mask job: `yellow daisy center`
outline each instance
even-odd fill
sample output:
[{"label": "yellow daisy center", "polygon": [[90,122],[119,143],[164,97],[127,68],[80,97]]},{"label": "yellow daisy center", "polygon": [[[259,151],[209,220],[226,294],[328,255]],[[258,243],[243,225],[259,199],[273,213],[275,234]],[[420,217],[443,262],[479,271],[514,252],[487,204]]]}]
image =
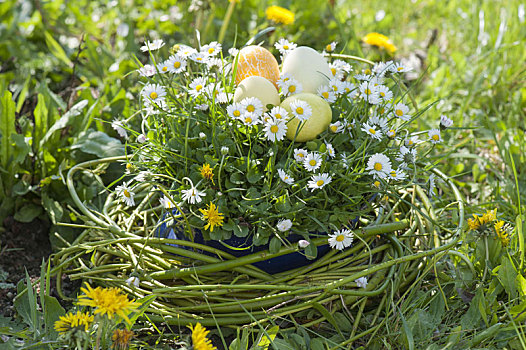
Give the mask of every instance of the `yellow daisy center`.
[{"label": "yellow daisy center", "polygon": [[337,238],[335,238],[337,242],[343,242],[345,238],[345,236],[341,234],[337,236],[335,237]]},{"label": "yellow daisy center", "polygon": [[336,75],[336,69],[335,68],[331,68],[331,71],[333,75]]},{"label": "yellow daisy center", "polygon": [[371,90],[367,88],[367,90],[366,88],[364,92],[366,95],[370,95],[371,94]]},{"label": "yellow daisy center", "polygon": [[202,61],[202,57],[197,57],[196,60],[198,61]]},{"label": "yellow daisy center", "polygon": [[302,153],[299,153],[297,156],[301,158],[305,157],[306,156]]},{"label": "yellow daisy center", "polygon": [[216,50],[213,48],[209,48],[208,51],[209,54],[211,54]]},{"label": "yellow daisy center", "polygon": [[380,95],[383,97],[385,97],[385,93],[384,92],[380,92]]},{"label": "yellow daisy center", "polygon": [[247,123],[247,124],[252,122],[252,118],[250,117],[246,117],[245,119],[245,123]]},{"label": "yellow daisy center", "polygon": [[414,142],[411,140],[409,140],[408,143],[409,146],[413,145]]},{"label": "yellow daisy center", "polygon": [[369,69],[365,69],[364,73],[367,74],[371,74],[371,70]]},{"label": "yellow daisy center", "polygon": [[369,131],[371,134],[376,134],[376,130],[372,128],[370,128]]},{"label": "yellow daisy center", "polygon": [[321,187],[324,183],[324,181],[322,180],[318,180],[316,183],[317,186]]},{"label": "yellow daisy center", "polygon": [[316,160],[312,159],[309,161],[309,163],[311,166],[315,166],[317,164]]},{"label": "yellow daisy center", "polygon": [[331,127],[330,125],[330,128],[332,132],[336,132],[338,128],[336,125],[332,125]]},{"label": "yellow daisy center", "polygon": [[432,136],[432,138],[434,141],[438,141],[440,138],[438,134],[436,134]]},{"label": "yellow daisy center", "polygon": [[296,113],[299,114],[303,114],[304,112],[303,108],[301,107],[297,107],[296,109]]},{"label": "yellow daisy center", "polygon": [[180,68],[181,64],[179,61],[175,61],[177,62],[174,62],[174,68]]},{"label": "yellow daisy center", "polygon": [[327,92],[323,92],[322,95],[324,98],[328,99],[329,97],[329,93]]},{"label": "yellow daisy center", "polygon": [[395,111],[395,114],[398,116],[402,116],[404,114],[402,110],[398,109]]},{"label": "yellow daisy center", "polygon": [[285,50],[289,50],[289,46],[288,45],[284,45],[283,47]]},{"label": "yellow daisy center", "polygon": [[195,88],[195,89],[198,93],[203,87],[202,85],[197,85]]},{"label": "yellow daisy center", "polygon": [[251,113],[255,111],[255,107],[253,105],[249,105],[247,108],[247,111]]},{"label": "yellow daisy center", "polygon": [[159,96],[158,95],[154,90],[153,92],[151,92],[149,96],[150,96],[151,99],[155,99]]},{"label": "yellow daisy center", "polygon": [[397,71],[402,71],[403,69],[403,67],[399,67],[398,66]]},{"label": "yellow daisy center", "polygon": [[377,171],[381,171],[383,169],[383,165],[379,162],[376,162],[374,165],[374,169]]},{"label": "yellow daisy center", "polygon": [[373,184],[374,186],[378,188],[379,186],[380,188],[380,183],[377,179]]},{"label": "yellow daisy center", "polygon": [[396,171],[392,170],[394,171],[391,171],[390,175],[393,177],[396,177],[397,176]]},{"label": "yellow daisy center", "polygon": [[166,72],[168,69],[166,66],[163,66],[162,69],[162,71]]},{"label": "yellow daisy center", "polygon": [[338,91],[338,87],[335,85],[332,86],[333,91]]},{"label": "yellow daisy center", "polygon": [[275,118],[278,119],[282,119],[282,118],[281,114],[275,114]]},{"label": "yellow daisy center", "polygon": [[270,128],[270,131],[273,133],[277,133],[279,129],[278,126],[274,125],[273,124]]},{"label": "yellow daisy center", "polygon": [[295,92],[296,90],[296,86],[292,85],[288,87],[288,91],[291,93]]},{"label": "yellow daisy center", "polygon": [[239,117],[241,113],[240,112],[239,110],[235,110],[233,113],[233,114],[235,117]]},{"label": "yellow daisy center", "polygon": [[132,197],[131,196],[128,190],[125,189],[123,192],[124,195],[128,198]]}]

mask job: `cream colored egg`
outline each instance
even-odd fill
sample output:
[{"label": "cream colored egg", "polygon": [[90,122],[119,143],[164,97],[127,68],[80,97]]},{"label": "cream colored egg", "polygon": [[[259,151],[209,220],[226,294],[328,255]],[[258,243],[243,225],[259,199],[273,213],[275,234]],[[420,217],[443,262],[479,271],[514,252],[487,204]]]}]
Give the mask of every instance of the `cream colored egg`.
[{"label": "cream colored egg", "polygon": [[328,84],[329,79],[332,75],[329,65],[324,57],[314,49],[305,46],[301,46],[293,50],[287,54],[283,62],[282,71],[283,74],[289,74],[301,83],[304,92],[314,93],[315,94],[320,86]]},{"label": "cream colored egg", "polygon": [[301,127],[299,120],[295,118],[288,122],[288,127],[286,136],[289,140],[293,140],[299,126],[300,129],[296,137],[295,141],[300,142],[304,142],[309,141],[317,137],[321,133],[326,130],[331,122],[332,116],[332,111],[327,101],[316,95],[311,93],[301,93],[289,97],[282,102],[281,106],[288,111],[291,116],[292,114],[290,104],[296,100],[301,100],[307,102],[312,109],[312,114]]},{"label": "cream colored egg", "polygon": [[248,46],[242,49],[241,49],[238,55],[238,61],[236,73],[236,84],[238,84],[246,78],[250,76],[260,76],[267,79],[277,87],[277,82],[280,76],[279,66],[277,61],[270,51],[260,46]]},{"label": "cream colored egg", "polygon": [[278,106],[280,103],[280,98],[277,90],[275,86],[268,80],[262,77],[258,76],[250,76],[241,81],[235,91],[234,96],[234,102],[239,102],[244,99],[249,97],[253,97],[257,98],[262,102],[263,106],[270,104]]}]

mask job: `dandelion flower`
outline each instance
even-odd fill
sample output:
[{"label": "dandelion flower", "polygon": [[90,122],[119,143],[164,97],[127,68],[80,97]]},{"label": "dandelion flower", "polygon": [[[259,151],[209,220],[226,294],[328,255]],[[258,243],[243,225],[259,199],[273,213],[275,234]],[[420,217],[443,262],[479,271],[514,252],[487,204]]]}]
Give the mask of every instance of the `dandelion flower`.
[{"label": "dandelion flower", "polygon": [[369,33],[361,40],[365,43],[369,45],[379,47],[377,48],[383,49],[392,54],[393,53],[397,50],[396,46],[392,44],[390,40],[387,36],[374,32],[370,33]]},{"label": "dandelion flower", "polygon": [[203,178],[204,178],[213,182],[213,175],[214,177],[213,171],[208,163],[205,163],[199,170]]},{"label": "dandelion flower", "polygon": [[63,335],[71,330],[78,329],[82,330],[87,332],[94,320],[94,316],[89,314],[88,312],[83,312],[78,311],[75,313],[69,313],[64,316],[59,316],[59,320],[54,323],[54,327],[56,331]]},{"label": "dandelion flower", "polygon": [[286,232],[290,230],[292,226],[292,221],[289,219],[282,219],[277,223],[276,228],[281,232]]},{"label": "dandelion flower", "polygon": [[134,332],[130,330],[124,329],[115,329],[112,335],[112,343],[113,341],[112,349],[117,350],[126,350],[130,347],[130,342],[134,335]]},{"label": "dandelion flower", "polygon": [[310,105],[306,102],[301,100],[296,100],[289,104],[291,105],[290,106],[292,115],[300,121],[305,121],[309,119],[312,114],[312,109]]},{"label": "dandelion flower", "polygon": [[366,170],[368,170],[369,174],[382,179],[386,178],[391,171],[392,170],[391,163],[390,159],[385,155],[381,153],[376,153],[370,157],[368,161]]},{"label": "dandelion flower", "polygon": [[297,162],[299,162],[303,163],[306,158],[308,154],[308,153],[306,150],[302,149],[294,149],[294,157]]},{"label": "dandelion flower", "polygon": [[355,284],[356,283],[358,288],[366,288],[368,283],[368,281],[366,277],[364,276],[365,277],[361,277],[355,280]]},{"label": "dandelion flower", "polygon": [[429,140],[434,144],[436,144],[442,142],[441,134],[439,129],[432,129],[428,131]]},{"label": "dandelion flower", "polygon": [[204,227],[205,229],[209,229],[212,233],[215,226],[221,227],[223,224],[224,217],[222,213],[220,213],[215,205],[215,204],[210,202],[207,206],[207,209],[199,209],[199,210],[203,215],[203,220],[207,221],[207,223]]},{"label": "dandelion flower", "polygon": [[332,177],[329,176],[328,173],[322,173],[324,174],[313,175],[308,183],[308,187],[313,191],[316,189],[321,189],[332,181]]},{"label": "dandelion flower", "polygon": [[118,316],[129,324],[130,322],[128,315],[139,307],[140,303],[128,299],[128,296],[119,288],[111,287],[113,288],[106,288],[96,287],[94,290],[90,285],[86,283],[85,287],[81,288],[81,291],[85,294],[78,296],[77,305],[88,306],[95,308],[94,314],[107,315],[110,320],[116,315]]},{"label": "dandelion flower", "polygon": [[289,10],[279,6],[271,6],[266,9],[266,13],[267,19],[272,21],[286,25],[292,24],[294,21],[295,17],[294,13]]},{"label": "dandelion flower", "polygon": [[336,231],[335,230],[334,234],[329,234],[329,237],[328,242],[331,248],[334,248],[338,250],[342,250],[347,247],[348,247],[352,244],[353,240],[353,233],[348,229],[344,229]]},{"label": "dandelion flower", "polygon": [[283,121],[271,119],[268,123],[265,124],[264,131],[267,138],[269,140],[273,142],[280,141],[283,139],[287,131],[287,124]]},{"label": "dandelion flower", "polygon": [[194,326],[191,325],[187,327],[192,331],[192,344],[194,350],[214,350],[218,349],[210,342],[212,341],[206,338],[209,333],[209,331],[199,323]]},{"label": "dandelion flower", "polygon": [[206,85],[206,81],[205,78],[200,77],[195,79],[194,79],[189,86],[189,88],[188,93],[194,98],[196,98],[202,94],[205,90]]},{"label": "dandelion flower", "polygon": [[297,47],[297,44],[294,43],[287,40],[283,38],[282,37],[279,41],[274,44],[275,48],[282,54],[285,54],[293,50]]},{"label": "dandelion flower", "polygon": [[317,153],[313,152],[314,153],[309,153],[305,158],[303,164],[306,170],[310,171],[314,171],[318,169],[321,165],[322,161],[321,155]]},{"label": "dandelion flower", "polygon": [[283,169],[278,169],[278,173],[281,180],[286,183],[286,184],[291,185],[294,183],[294,178],[290,177]]},{"label": "dandelion flower", "polygon": [[498,238],[501,240],[503,246],[507,246],[509,243],[510,239],[509,239],[507,230],[503,227],[505,223],[505,222],[501,220],[502,221],[498,221],[494,224],[494,228]]},{"label": "dandelion flower", "polygon": [[200,191],[195,187],[191,185],[191,188],[187,190],[181,190],[182,195],[182,199],[186,201],[191,204],[194,204],[199,203],[203,200],[200,198],[206,195],[204,192]]},{"label": "dandelion flower", "polygon": [[153,51],[157,50],[161,48],[165,45],[164,41],[161,39],[157,39],[152,42],[148,41],[145,42],[145,43],[140,49],[142,52]]},{"label": "dandelion flower", "polygon": [[121,197],[121,200],[126,203],[125,204],[129,206],[133,206],[135,205],[134,198],[135,194],[127,183],[123,183],[123,184],[116,187],[115,189],[116,195]]}]

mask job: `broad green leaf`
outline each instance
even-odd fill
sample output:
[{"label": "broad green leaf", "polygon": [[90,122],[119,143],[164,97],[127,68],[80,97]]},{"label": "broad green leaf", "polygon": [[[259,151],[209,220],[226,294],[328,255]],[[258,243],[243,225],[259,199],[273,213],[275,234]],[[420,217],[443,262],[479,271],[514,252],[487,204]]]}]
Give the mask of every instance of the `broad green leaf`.
[{"label": "broad green leaf", "polygon": [[257,167],[251,167],[248,172],[246,176],[248,181],[252,184],[254,184],[260,180],[263,176],[263,174],[258,171]]},{"label": "broad green leaf", "polygon": [[44,145],[55,132],[66,127],[66,126],[71,125],[75,118],[81,113],[83,109],[87,106],[88,102],[87,100],[82,100],[76,104],[67,112],[51,126],[44,136],[40,142],[40,147],[43,147]]},{"label": "broad green leaf", "polygon": [[56,201],[47,195],[47,193],[43,191],[41,196],[42,198],[42,203],[46,211],[54,224],[56,224],[61,220],[64,213],[64,211],[62,207],[59,202]]},{"label": "broad green leaf", "polygon": [[30,203],[25,205],[16,212],[14,216],[14,219],[20,222],[22,222],[27,223],[32,221],[42,213],[42,208],[41,206]]},{"label": "broad green leaf", "polygon": [[55,322],[59,320],[59,317],[65,315],[65,311],[56,298],[45,294],[44,299],[45,308],[44,306],[45,313],[44,317],[45,323],[48,327],[47,326],[48,331],[52,336],[56,336],[57,332],[55,331],[53,326]]},{"label": "broad green leaf", "polygon": [[136,310],[136,311],[132,313],[129,317],[131,324],[129,327],[134,324],[139,317],[142,316],[152,302],[156,299],[156,295],[149,295],[135,301],[139,302],[141,304]]},{"label": "broad green leaf", "polygon": [[6,90],[4,91],[1,99],[0,108],[0,167],[7,170],[7,166],[11,160],[11,135],[16,133],[15,126],[15,105],[10,92]]},{"label": "broad green leaf", "polygon": [[30,146],[23,135],[19,134],[11,134],[11,137],[14,143],[14,147],[13,148],[14,152],[13,157],[13,162],[19,164],[23,162],[29,154],[31,152],[31,148]]},{"label": "broad green leaf", "polygon": [[113,138],[102,132],[90,130],[81,133],[75,145],[71,147],[74,150],[80,150],[86,153],[95,155],[100,158],[119,156],[124,154],[124,147],[120,141],[114,138]]},{"label": "broad green leaf", "polygon": [[45,31],[44,33],[46,44],[53,55],[68,66],[70,68],[73,64],[61,46],[53,37],[48,31]]},{"label": "broad green leaf", "polygon": [[34,123],[35,125],[33,135],[33,146],[36,150],[36,146],[40,146],[41,141],[48,128],[48,110],[45,99],[44,95],[38,93],[38,102],[36,107],[34,111]]},{"label": "broad green leaf", "polygon": [[282,244],[280,239],[276,237],[273,237],[270,241],[269,248],[269,252],[272,254],[279,252],[280,249]]},{"label": "broad green leaf", "polygon": [[315,303],[312,303],[312,306],[324,316],[331,325],[335,327],[339,334],[343,337],[343,333],[341,331],[339,323],[336,320],[333,316],[324,306],[317,302],[313,302]]},{"label": "broad green leaf", "polygon": [[526,294],[526,277],[525,279],[522,275],[518,274],[517,277],[517,285],[519,292],[521,296],[525,296]]},{"label": "broad green leaf", "polygon": [[497,277],[507,293],[509,298],[512,299],[516,298],[517,294],[517,284],[516,286],[517,273],[512,263],[507,256],[503,256],[500,268],[498,271]]}]

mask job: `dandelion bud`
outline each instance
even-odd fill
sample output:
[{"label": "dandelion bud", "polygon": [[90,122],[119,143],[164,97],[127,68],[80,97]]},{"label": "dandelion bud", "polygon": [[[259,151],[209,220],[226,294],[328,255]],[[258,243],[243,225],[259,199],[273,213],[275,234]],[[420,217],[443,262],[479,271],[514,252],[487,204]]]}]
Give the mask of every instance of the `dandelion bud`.
[{"label": "dandelion bud", "polygon": [[306,240],[302,240],[298,241],[298,246],[301,248],[305,248],[310,245],[310,242]]}]

